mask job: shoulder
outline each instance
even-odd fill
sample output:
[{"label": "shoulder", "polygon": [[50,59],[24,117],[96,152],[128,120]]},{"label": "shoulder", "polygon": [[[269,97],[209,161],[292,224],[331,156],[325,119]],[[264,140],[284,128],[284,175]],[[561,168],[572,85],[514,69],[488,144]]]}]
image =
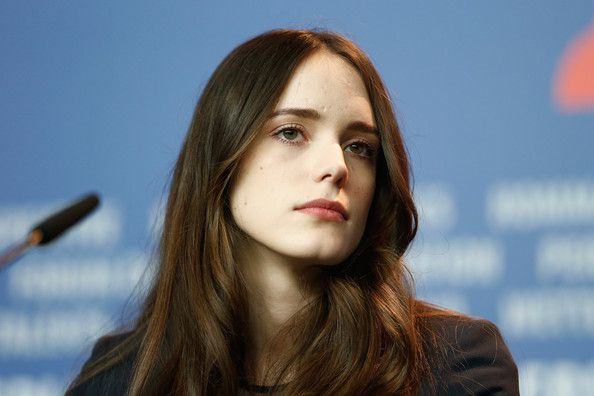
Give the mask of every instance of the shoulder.
[{"label": "shoulder", "polygon": [[[518,371],[512,356],[498,328],[492,322],[481,319],[475,319],[460,315],[453,315],[442,314],[427,318],[426,322],[434,338],[434,348],[428,352],[430,358],[439,357],[435,361],[441,361],[440,365],[432,368],[439,394],[452,395],[519,395],[518,384]],[[421,394],[432,394],[423,392]]]},{"label": "shoulder", "polygon": [[117,362],[105,369],[99,372],[95,375],[92,375],[90,379],[79,382],[78,378],[66,393],[69,396],[115,395],[125,395],[132,376],[134,364],[134,358],[133,354],[118,354],[117,351],[129,337],[131,333],[122,333],[118,334],[105,336],[98,339],[94,346],[90,357],[83,366],[79,377],[85,373],[96,363],[101,359],[106,358],[109,353],[113,351],[113,359]]}]

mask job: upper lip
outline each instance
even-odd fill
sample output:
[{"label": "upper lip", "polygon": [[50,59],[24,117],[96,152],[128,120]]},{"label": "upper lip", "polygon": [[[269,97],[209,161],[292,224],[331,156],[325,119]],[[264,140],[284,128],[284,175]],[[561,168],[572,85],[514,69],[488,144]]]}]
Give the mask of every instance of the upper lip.
[{"label": "upper lip", "polygon": [[326,199],[320,198],[322,199],[315,199],[297,207],[296,210],[315,207],[320,208],[332,210],[337,212],[341,214],[347,221],[348,215],[347,211],[343,205],[337,201],[333,201]]}]

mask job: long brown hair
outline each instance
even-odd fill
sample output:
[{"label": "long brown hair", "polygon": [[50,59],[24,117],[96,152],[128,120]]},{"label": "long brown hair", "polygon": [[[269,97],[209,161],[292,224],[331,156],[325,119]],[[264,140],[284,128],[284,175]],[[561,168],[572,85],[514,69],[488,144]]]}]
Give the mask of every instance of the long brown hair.
[{"label": "long brown hair", "polygon": [[412,281],[403,261],[403,255],[417,232],[417,212],[412,198],[408,157],[389,96],[376,70],[364,52],[346,38],[333,32],[302,30],[272,30],[249,40],[232,51],[215,70],[199,100],[173,174],[158,255],[159,269],[132,331],[118,348],[86,367],[72,386],[76,386],[110,367],[131,353],[135,354],[134,372],[128,391],[132,395],[162,393],[210,395],[237,393],[240,379],[245,377],[247,324],[248,320],[247,287],[236,265],[234,247],[242,236],[231,215],[229,207],[229,191],[239,163],[275,106],[293,72],[312,53],[324,49],[342,57],[358,71],[367,89],[383,148],[378,159],[376,189],[364,234],[355,252],[345,262],[324,269],[322,295],[292,317],[285,329],[298,329],[298,338],[279,364],[272,382],[277,385],[285,383],[285,393],[294,395],[416,394],[422,377],[429,373],[424,343],[423,315],[414,297]]}]

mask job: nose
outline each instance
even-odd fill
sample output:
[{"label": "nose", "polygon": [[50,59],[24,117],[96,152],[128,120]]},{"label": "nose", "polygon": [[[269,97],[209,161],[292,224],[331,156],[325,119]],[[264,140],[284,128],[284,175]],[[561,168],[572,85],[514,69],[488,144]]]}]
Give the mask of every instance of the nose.
[{"label": "nose", "polygon": [[342,147],[337,143],[326,145],[317,152],[314,164],[314,181],[319,182],[328,181],[340,188],[345,184],[348,178],[348,170]]}]

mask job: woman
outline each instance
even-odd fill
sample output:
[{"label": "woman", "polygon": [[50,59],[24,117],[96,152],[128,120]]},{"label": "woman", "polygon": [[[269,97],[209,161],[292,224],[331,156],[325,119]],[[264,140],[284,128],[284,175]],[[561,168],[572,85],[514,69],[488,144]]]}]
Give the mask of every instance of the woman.
[{"label": "woman", "polygon": [[262,394],[310,395],[517,394],[517,369],[495,325],[432,307],[415,299],[411,280],[402,259],[417,230],[417,214],[410,190],[408,158],[386,89],[371,62],[356,45],[336,33],[277,29],[254,38],[234,49],[215,70],[200,99],[174,171],[161,241],[158,273],[132,330],[99,339],[87,364],[69,389],[69,394],[186,394],[207,395]]}]

